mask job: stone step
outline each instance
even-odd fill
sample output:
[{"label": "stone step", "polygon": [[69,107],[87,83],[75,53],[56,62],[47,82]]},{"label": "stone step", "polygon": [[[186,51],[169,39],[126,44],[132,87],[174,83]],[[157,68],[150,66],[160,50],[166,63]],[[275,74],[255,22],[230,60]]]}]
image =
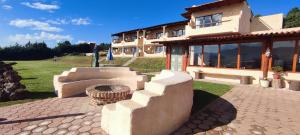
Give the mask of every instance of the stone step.
[{"label": "stone step", "polygon": [[141,90],[143,91],[138,91],[134,92],[134,93],[131,100],[133,100],[133,101],[138,103],[144,106],[146,106],[149,102],[149,100],[153,97],[161,96],[159,94],[153,93],[149,91],[145,90]]},{"label": "stone step", "polygon": [[130,112],[132,110],[136,110],[136,109],[144,107],[144,106],[138,103],[131,100],[126,100],[118,102],[116,104],[116,111],[118,111],[123,112],[119,110],[125,110],[126,112]]}]

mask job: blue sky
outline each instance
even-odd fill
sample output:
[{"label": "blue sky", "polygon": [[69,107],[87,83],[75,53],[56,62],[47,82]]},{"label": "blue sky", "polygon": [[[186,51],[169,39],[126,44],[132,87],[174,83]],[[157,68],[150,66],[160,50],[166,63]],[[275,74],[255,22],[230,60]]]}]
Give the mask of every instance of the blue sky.
[{"label": "blue sky", "polygon": [[[103,42],[110,42],[112,33],[148,26],[164,23],[182,20],[184,19],[180,14],[184,12],[184,8],[212,1],[214,0],[55,0],[0,0],[0,46],[5,46],[16,43],[14,42],[24,43],[30,41],[45,41],[50,47],[54,47],[59,40],[69,40],[73,43],[84,42],[94,42],[98,43]],[[265,15],[279,13],[286,13],[293,7],[300,7],[300,0],[248,0],[254,14],[260,14]]]}]

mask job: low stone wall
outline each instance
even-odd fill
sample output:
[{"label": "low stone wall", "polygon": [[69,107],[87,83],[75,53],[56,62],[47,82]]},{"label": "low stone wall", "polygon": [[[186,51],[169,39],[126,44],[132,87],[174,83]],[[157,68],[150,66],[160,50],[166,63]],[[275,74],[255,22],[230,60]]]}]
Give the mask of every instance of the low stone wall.
[{"label": "low stone wall", "polygon": [[165,135],[171,133],[178,128],[188,120],[190,115],[193,102],[193,98],[192,77],[186,73],[180,72],[162,71],[162,73],[152,78],[152,81],[145,84],[145,90],[139,91],[135,91],[131,100],[127,100],[118,102],[114,104],[105,105],[102,111],[101,126],[108,134],[113,135]]},{"label": "low stone wall", "polygon": [[144,85],[147,80],[147,76],[143,75],[137,75],[139,74],[135,71],[131,71],[130,68],[126,67],[101,67],[99,68],[73,68],[69,71],[65,71],[60,75],[55,75],[53,80],[55,91],[57,94],[59,98],[63,98],[70,97],[80,94],[85,93],[86,88],[93,85],[100,84],[115,85],[117,84],[129,86],[132,91],[144,89]]}]

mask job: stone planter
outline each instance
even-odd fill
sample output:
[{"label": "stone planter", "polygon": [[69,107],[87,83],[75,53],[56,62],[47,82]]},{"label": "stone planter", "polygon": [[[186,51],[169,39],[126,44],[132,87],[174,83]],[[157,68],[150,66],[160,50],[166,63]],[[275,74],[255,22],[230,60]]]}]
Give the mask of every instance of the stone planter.
[{"label": "stone planter", "polygon": [[270,82],[271,81],[262,79],[261,81],[260,79],[260,85],[265,88],[268,88],[270,86]]}]

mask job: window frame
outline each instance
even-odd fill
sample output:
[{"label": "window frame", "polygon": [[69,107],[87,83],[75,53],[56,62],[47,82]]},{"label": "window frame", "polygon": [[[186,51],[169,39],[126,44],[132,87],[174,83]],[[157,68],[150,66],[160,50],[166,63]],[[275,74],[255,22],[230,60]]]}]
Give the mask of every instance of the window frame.
[{"label": "window frame", "polygon": [[[202,16],[195,17],[195,25],[196,29],[206,28],[207,27],[211,27],[218,26],[222,24],[223,13],[218,13],[214,14]],[[219,15],[220,19],[219,17],[220,20],[215,21],[213,20],[213,16],[217,16],[215,15]],[[206,22],[206,18],[208,18],[209,17],[210,19],[208,23]],[[201,20],[197,21],[198,19],[202,18]],[[199,21],[199,25],[198,23]]]}]

